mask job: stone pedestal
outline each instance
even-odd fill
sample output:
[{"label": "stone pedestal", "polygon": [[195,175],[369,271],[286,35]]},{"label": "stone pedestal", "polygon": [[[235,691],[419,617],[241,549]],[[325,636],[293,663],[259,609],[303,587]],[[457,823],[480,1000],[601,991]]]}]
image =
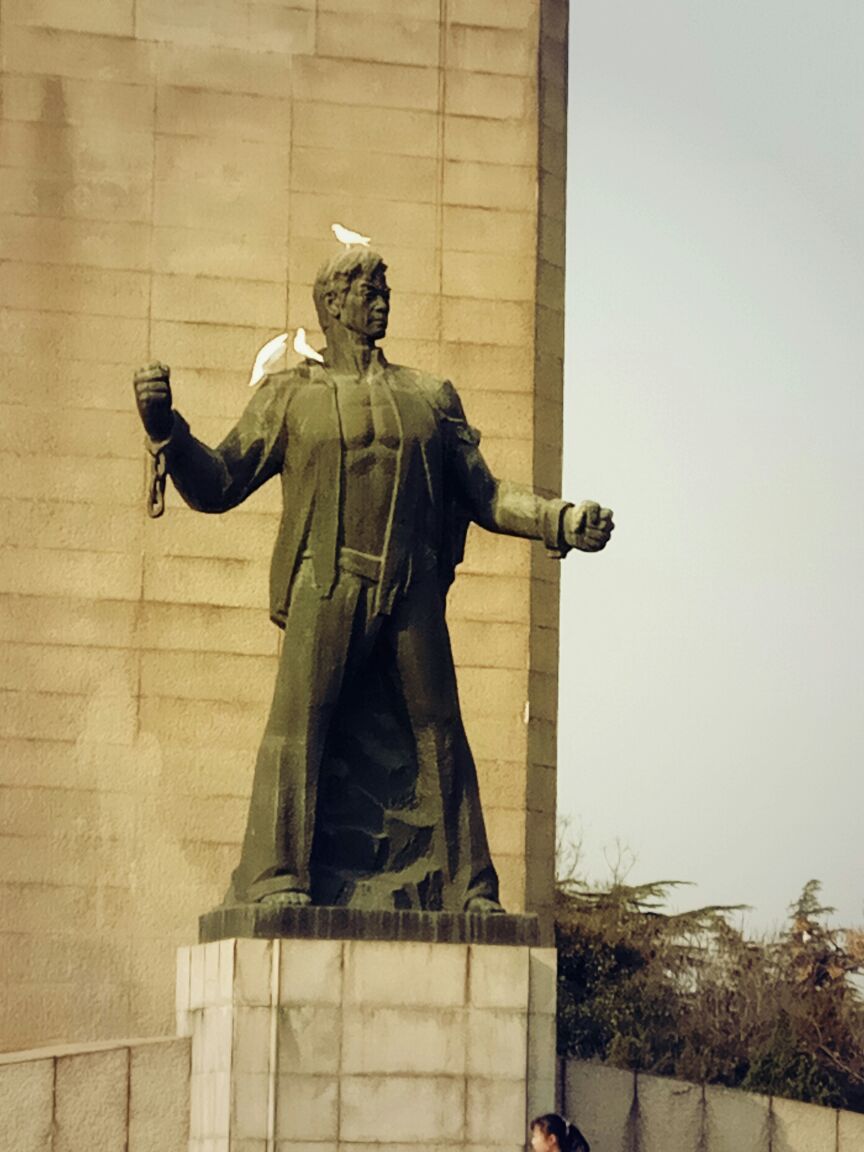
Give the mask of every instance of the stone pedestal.
[{"label": "stone pedestal", "polygon": [[300,1152],[312,1147],[321,1152],[360,1152],[373,1146],[393,1151],[469,1148],[474,1152],[524,1149],[527,1122],[533,1114],[553,1108],[555,1101],[555,949],[470,943],[442,944],[379,941],[239,938],[182,948],[178,956],[177,1006],[178,1032],[192,1036],[190,1152]]},{"label": "stone pedestal", "polygon": [[385,909],[370,910],[333,906],[305,906],[278,908],[259,903],[219,907],[199,917],[199,943],[205,943],[238,937],[328,940],[351,940],[453,944],[518,945],[535,947],[543,943],[538,916],[534,914],[516,914],[472,915],[457,913]]}]

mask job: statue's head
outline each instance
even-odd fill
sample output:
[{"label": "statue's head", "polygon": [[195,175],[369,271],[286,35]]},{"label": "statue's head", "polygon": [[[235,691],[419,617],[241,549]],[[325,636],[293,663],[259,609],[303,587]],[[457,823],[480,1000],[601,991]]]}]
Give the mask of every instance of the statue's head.
[{"label": "statue's head", "polygon": [[342,250],[319,269],[313,289],[313,297],[321,328],[328,339],[330,328],[339,324],[364,338],[373,344],[385,336],[388,324],[390,291],[386,279],[386,265],[380,255],[366,246],[353,245]]}]

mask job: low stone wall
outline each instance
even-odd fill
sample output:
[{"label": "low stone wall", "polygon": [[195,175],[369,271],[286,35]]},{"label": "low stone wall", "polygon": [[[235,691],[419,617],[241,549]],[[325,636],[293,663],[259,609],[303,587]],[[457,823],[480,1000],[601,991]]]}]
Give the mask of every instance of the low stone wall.
[{"label": "low stone wall", "polygon": [[118,1041],[97,1045],[48,1048],[0,1056],[0,1152],[187,1152],[189,1121],[190,1040],[186,1039]]},{"label": "low stone wall", "polygon": [[861,1152],[864,1147],[864,1115],[717,1087],[704,1087],[673,1079],[631,1073],[598,1064],[569,1061],[561,1077],[561,1109],[581,1127],[594,1152]]},{"label": "low stone wall", "polygon": [[[117,1041],[112,1043],[39,1049],[0,1056],[0,1152],[188,1152],[191,1054],[189,1038]],[[594,1152],[861,1152],[864,1147],[864,1115],[716,1087],[704,1087],[677,1080],[631,1073],[598,1064],[569,1061],[560,1070],[560,1106],[584,1131]]]}]

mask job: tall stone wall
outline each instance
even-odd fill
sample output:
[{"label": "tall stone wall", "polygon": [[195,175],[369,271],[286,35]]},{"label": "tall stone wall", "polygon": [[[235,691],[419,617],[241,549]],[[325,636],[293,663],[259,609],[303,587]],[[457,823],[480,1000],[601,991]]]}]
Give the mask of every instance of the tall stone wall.
[{"label": "tall stone wall", "polygon": [[[170,493],[165,518],[149,523],[144,509],[145,461],[130,385],[133,368],[155,357],[171,364],[177,405],[205,441],[221,439],[248,400],[247,377],[257,347],[276,332],[302,324],[317,339],[310,289],[318,263],[334,250],[328,227],[334,220],[370,234],[388,259],[394,295],[388,358],[452,376],[498,473],[555,492],[560,478],[566,0],[3,0],[0,10],[2,93],[0,208],[0,644],[0,1047],[171,1031],[175,946],[195,940],[195,917],[221,899],[242,835],[255,751],[269,704],[280,634],[267,620],[267,574],[280,495],[272,484],[225,518],[194,514]],[[492,847],[508,908],[549,910],[554,836],[554,735],[557,653],[557,570],[539,546],[475,532],[449,609],[464,711],[479,770]]]}]

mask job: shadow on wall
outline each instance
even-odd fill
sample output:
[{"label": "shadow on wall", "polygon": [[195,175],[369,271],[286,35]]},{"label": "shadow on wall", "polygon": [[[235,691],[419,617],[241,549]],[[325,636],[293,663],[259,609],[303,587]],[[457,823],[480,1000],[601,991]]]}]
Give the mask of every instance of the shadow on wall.
[{"label": "shadow on wall", "polygon": [[720,1087],[704,1086],[616,1069],[600,1063],[567,1062],[560,1079],[563,1088],[562,1111],[577,1123],[591,1143],[592,1152],[860,1152],[864,1147],[864,1115]]}]

